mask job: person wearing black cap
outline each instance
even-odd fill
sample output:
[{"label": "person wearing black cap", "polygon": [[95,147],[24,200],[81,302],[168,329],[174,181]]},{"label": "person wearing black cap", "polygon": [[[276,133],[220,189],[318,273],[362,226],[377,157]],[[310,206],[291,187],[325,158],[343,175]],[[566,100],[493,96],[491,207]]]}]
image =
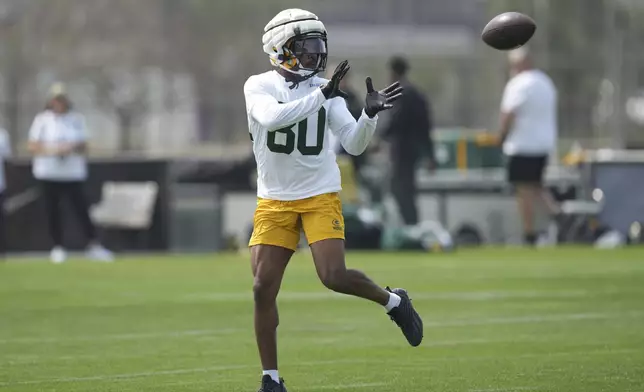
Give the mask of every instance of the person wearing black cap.
[{"label": "person wearing black cap", "polygon": [[415,180],[416,167],[423,157],[427,159],[430,171],[435,170],[434,144],[430,133],[433,127],[433,122],[430,102],[422,92],[408,81],[407,75],[409,70],[409,64],[405,58],[397,56],[391,59],[389,64],[392,80],[401,82],[404,87],[404,94],[392,111],[390,122],[383,132],[382,138],[390,144],[390,156],[392,171],[391,191],[398,205],[399,211],[406,226],[418,224],[418,215],[416,203],[416,196],[417,192]]}]

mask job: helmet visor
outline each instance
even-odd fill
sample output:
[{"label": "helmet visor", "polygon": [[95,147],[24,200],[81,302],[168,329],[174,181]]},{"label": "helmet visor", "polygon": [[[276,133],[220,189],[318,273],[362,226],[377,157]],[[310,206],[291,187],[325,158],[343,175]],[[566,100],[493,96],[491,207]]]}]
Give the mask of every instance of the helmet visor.
[{"label": "helmet visor", "polygon": [[326,40],[319,37],[309,37],[311,38],[306,38],[295,40],[292,45],[292,52],[298,60],[301,69],[308,70],[323,71],[326,63],[327,49]]}]

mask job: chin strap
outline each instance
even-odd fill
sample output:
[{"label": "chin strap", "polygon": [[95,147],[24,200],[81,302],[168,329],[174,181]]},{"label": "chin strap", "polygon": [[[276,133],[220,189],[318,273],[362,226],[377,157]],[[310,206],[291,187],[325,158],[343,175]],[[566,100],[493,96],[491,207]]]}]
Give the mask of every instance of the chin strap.
[{"label": "chin strap", "polygon": [[320,72],[313,72],[309,75],[303,76],[298,73],[292,71],[288,68],[281,64],[290,60],[291,56],[289,55],[279,54],[277,57],[277,61],[274,61],[274,65],[278,66],[278,67],[283,69],[293,75],[295,80],[290,80],[291,85],[288,88],[292,90],[298,88],[300,83],[309,79],[313,77]]},{"label": "chin strap", "polygon": [[308,75],[304,76],[301,75],[297,73],[291,71],[283,67],[279,67],[284,69],[292,75],[293,75],[293,79],[291,80],[286,79],[288,80],[286,81],[291,83],[290,87],[288,88],[292,90],[298,88],[300,83],[312,78],[318,74],[318,72],[314,72]]}]

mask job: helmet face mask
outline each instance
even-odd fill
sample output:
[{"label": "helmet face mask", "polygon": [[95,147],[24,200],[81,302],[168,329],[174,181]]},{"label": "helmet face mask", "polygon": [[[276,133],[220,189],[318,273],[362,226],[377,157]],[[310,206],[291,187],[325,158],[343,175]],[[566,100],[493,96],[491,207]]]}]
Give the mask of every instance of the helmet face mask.
[{"label": "helmet face mask", "polygon": [[325,71],[327,60],[327,44],[326,37],[319,33],[311,33],[294,37],[287,43],[286,48],[289,53],[289,57],[297,61],[291,69],[293,71],[308,71],[316,73]]}]

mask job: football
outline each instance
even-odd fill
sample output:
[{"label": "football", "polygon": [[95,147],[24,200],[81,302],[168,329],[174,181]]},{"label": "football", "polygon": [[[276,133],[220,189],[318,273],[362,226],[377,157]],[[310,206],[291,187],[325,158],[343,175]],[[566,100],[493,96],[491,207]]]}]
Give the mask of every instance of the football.
[{"label": "football", "polygon": [[510,50],[518,48],[526,44],[532,37],[536,30],[536,24],[534,20],[528,16],[524,14],[516,12],[506,12],[495,17],[486,25],[482,33],[482,40],[489,46],[498,50]]}]

